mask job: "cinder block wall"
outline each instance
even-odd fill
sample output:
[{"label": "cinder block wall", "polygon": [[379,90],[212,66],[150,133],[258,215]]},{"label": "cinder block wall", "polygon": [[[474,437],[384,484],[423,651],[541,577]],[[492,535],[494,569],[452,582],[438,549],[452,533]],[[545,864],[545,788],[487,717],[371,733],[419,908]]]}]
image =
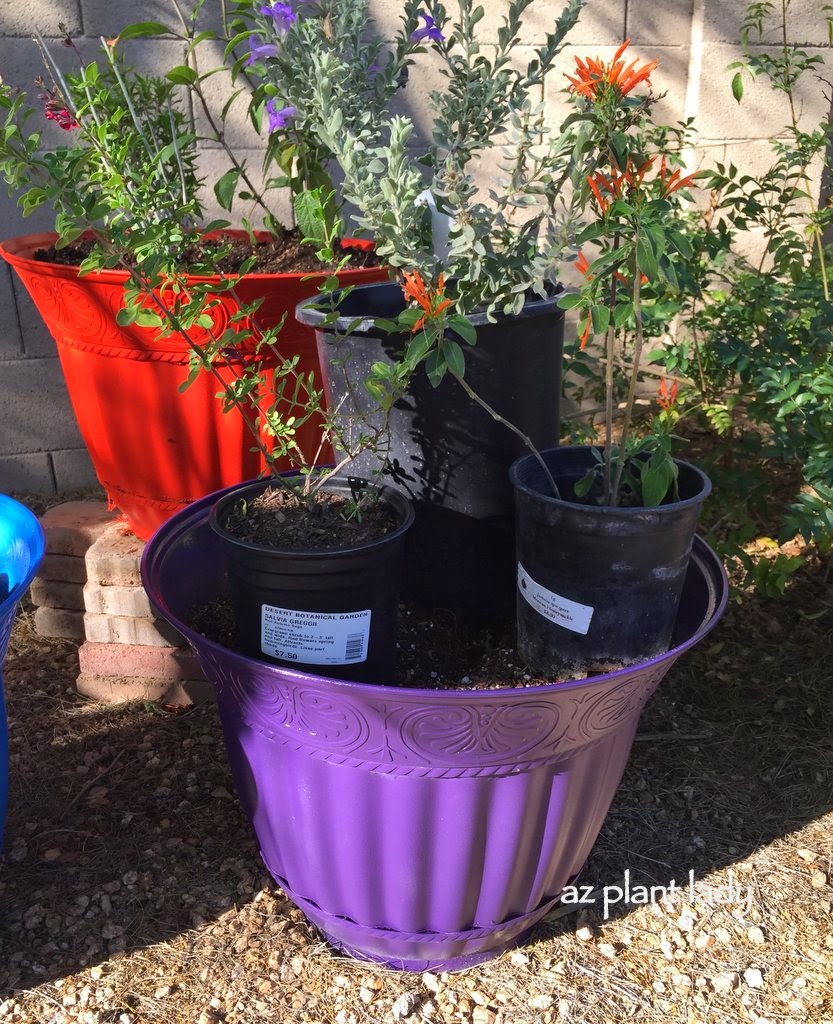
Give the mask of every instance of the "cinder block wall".
[{"label": "cinder block wall", "polygon": [[[581,21],[561,59],[561,71],[571,69],[574,55],[592,53],[608,59],[622,40],[630,37],[634,56],[661,61],[653,80],[655,91],[665,93],[658,115],[670,122],[694,115],[699,128],[698,147],[691,155],[691,170],[729,158],[738,166],[753,170],[767,166],[768,140],[788,119],[787,101],[762,85],[749,88],[740,107],[732,99],[727,65],[739,56],[738,35],[746,0],[590,0]],[[54,345],[15,276],[5,264],[0,265],[0,489],[57,495],[95,483],[95,476],[70,408]],[[152,19],[173,22],[170,0],[8,0],[0,5],[0,72],[5,80],[28,90],[42,67],[30,34],[38,29],[69,67],[72,54],[61,50],[59,24],[64,23],[84,55],[95,53],[100,36],[110,37],[131,21]],[[833,58],[817,0],[792,0],[792,37],[825,60],[819,73],[830,79]],[[427,53],[397,100],[423,130],[428,128],[427,93],[441,83],[435,63]],[[131,60],[160,72],[182,61],[176,41],[154,40],[132,42]],[[521,60],[526,60],[534,45],[541,42],[560,6],[558,0],[538,0],[525,19]],[[0,231],[4,237],[51,228],[48,211],[25,221],[0,187]],[[260,142],[243,116],[242,105],[230,131],[230,141],[256,164]],[[801,115],[808,126],[828,114],[823,85],[814,82],[801,97]],[[380,30],[386,34],[399,22],[400,0],[370,0]],[[563,78],[555,73],[542,96],[554,124],[564,110]],[[482,0],[488,14],[482,26],[484,41],[494,40],[505,0]],[[203,160],[207,172],[219,165],[220,154],[206,145]],[[62,142],[60,128],[47,124],[45,146]],[[209,22],[218,18],[220,0],[206,0],[205,15]]]}]

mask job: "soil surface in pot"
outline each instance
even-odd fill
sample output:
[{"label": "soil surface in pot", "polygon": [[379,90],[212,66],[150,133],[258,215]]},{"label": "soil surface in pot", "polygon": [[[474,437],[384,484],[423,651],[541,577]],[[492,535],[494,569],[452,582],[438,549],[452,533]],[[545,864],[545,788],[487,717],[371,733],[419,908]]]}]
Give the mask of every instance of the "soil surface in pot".
[{"label": "soil surface in pot", "polygon": [[368,505],[355,514],[353,502],[343,495],[319,492],[314,502],[301,504],[294,496],[284,489],[272,487],[266,490],[250,503],[241,500],[233,506],[221,526],[235,538],[281,551],[317,551],[361,545],[379,539],[400,526],[400,518],[392,508],[383,502]]},{"label": "soil surface in pot", "polygon": [[[397,671],[389,683],[396,686],[443,690],[475,690],[530,687],[569,680],[534,675],[523,665],[516,651],[514,617],[497,623],[490,629],[468,624],[446,609],[427,609],[405,602],[400,605],[397,636]],[[236,637],[233,608],[228,599],[220,598],[211,603],[194,607],[188,623],[192,629],[232,650],[241,651]],[[612,671],[621,666],[600,663],[581,676],[570,676],[571,680]]]},{"label": "soil surface in pot", "polygon": [[[310,273],[336,269],[337,264],[326,265],[317,260],[315,246],[302,244],[299,231],[294,229],[285,233],[281,239],[259,242],[253,245],[247,240],[232,238],[223,240],[206,240],[185,250],[181,263],[186,270],[196,267],[204,268],[206,263],[211,264],[217,273],[236,274],[245,261],[254,256],[256,261],[246,274]],[[80,239],[71,245],[60,249],[53,247],[38,250],[33,254],[36,260],[70,266],[79,266],[95,247],[92,239]],[[342,252],[351,256],[350,269],[380,266],[382,262],[374,251],[356,247],[345,247]],[[223,249],[222,257],[215,256]]]}]

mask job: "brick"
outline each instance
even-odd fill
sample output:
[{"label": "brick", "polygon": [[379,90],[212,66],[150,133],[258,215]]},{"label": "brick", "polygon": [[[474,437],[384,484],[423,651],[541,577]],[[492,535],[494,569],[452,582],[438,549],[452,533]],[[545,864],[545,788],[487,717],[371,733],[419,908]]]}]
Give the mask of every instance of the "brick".
[{"label": "brick", "polygon": [[166,622],[152,620],[148,618],[99,614],[94,614],[87,612],[85,616],[85,635],[87,640],[93,643],[153,646],[178,646],[184,643],[182,635]]},{"label": "brick", "polygon": [[[115,35],[128,24],[133,21],[158,21],[180,32],[181,27],[170,0],[142,0],[140,10],[134,3],[118,2],[111,0],[81,0],[84,25],[90,34]],[[216,0],[208,0],[200,13],[197,26],[200,31],[210,29],[219,32],[222,24],[220,3]],[[222,53],[221,49],[215,58],[219,63]],[[193,8],[193,3],[187,3],[185,9]]]},{"label": "brick", "polygon": [[196,656],[186,648],[118,644],[92,643],[87,641],[79,649],[79,660],[81,672],[93,676],[110,676],[139,677],[176,682],[203,678],[203,674]]},{"label": "brick", "polygon": [[39,569],[38,576],[41,580],[60,581],[67,583],[82,584],[86,583],[86,567],[84,557],[60,554],[46,554]]},{"label": "brick", "polygon": [[[627,9],[627,22],[623,38],[629,38],[632,42],[632,50],[643,44],[661,45],[666,44],[688,44],[690,35],[693,6],[693,0],[663,0],[663,3],[629,3]],[[571,37],[570,42],[575,42]]]},{"label": "brick", "polygon": [[[824,45],[828,43],[827,29],[823,7],[819,0],[791,0],[787,22],[789,41],[799,44]],[[740,35],[740,28],[747,5],[746,0],[734,0],[730,4],[723,0],[705,0],[704,11],[704,39],[709,42],[738,42]],[[764,43],[780,43],[780,4],[777,4],[774,18],[767,20],[767,29],[763,38]],[[753,34],[752,41],[757,41],[757,37]]]},{"label": "brick", "polygon": [[57,609],[84,611],[84,602],[82,588],[79,584],[45,579],[37,576],[33,581],[31,587],[31,600],[36,606]]},{"label": "brick", "polygon": [[81,24],[78,0],[15,0],[14,3],[4,4],[0,28],[5,36],[25,36],[28,43],[36,26],[43,36],[60,36],[59,23],[64,23],[71,35],[81,32]]},{"label": "brick", "polygon": [[47,358],[56,356],[56,345],[26,288],[13,271],[13,289],[22,340],[22,344],[26,357],[39,358]]},{"label": "brick", "polygon": [[0,392],[4,396],[0,408],[0,436],[7,452],[16,454],[64,448],[82,448],[84,444],[75,421],[58,357],[9,360],[0,361]]},{"label": "brick", "polygon": [[86,448],[78,448],[67,450],[54,450],[50,453],[52,461],[56,483],[56,487],[59,494],[64,494],[92,489],[100,486],[91,458]]},{"label": "brick", "polygon": [[[732,98],[731,83],[734,72],[726,68],[743,55],[738,45],[711,44],[704,49],[697,124],[701,139],[768,139],[780,133],[790,120],[789,102],[785,94],[773,90],[764,75],[752,83],[746,78],[744,95],[740,105]],[[796,86],[796,103],[800,127],[808,130],[829,116],[829,103],[824,89],[819,87],[818,77],[829,79],[833,70],[833,55],[829,49],[807,48],[808,55],[822,57],[823,62],[802,78]]]},{"label": "brick", "polygon": [[105,502],[96,500],[67,501],[54,506],[41,517],[40,521],[45,533],[47,553],[51,555],[68,555],[83,558],[92,544],[110,527],[114,524],[114,513],[108,511]]},{"label": "brick", "polygon": [[149,700],[172,706],[185,706],[204,703],[214,700],[214,690],[212,685],[204,680],[191,680],[180,682],[174,682],[137,677],[113,676],[100,676],[83,673],[77,679],[76,686],[79,693],[92,699],[106,703],[120,703],[133,700]]},{"label": "brick", "polygon": [[144,542],[135,536],[129,528],[122,523],[114,522],[106,529],[89,548],[86,553],[87,578],[90,582],[104,586],[136,586],[141,584],[140,569],[141,556],[144,549]]},{"label": "brick", "polygon": [[84,606],[86,611],[95,614],[152,618],[155,617],[148,598],[143,588],[139,586],[102,586],[92,583],[88,583],[83,589]]},{"label": "brick", "polygon": [[10,267],[4,263],[0,265],[0,310],[4,311],[0,322],[0,360],[9,359],[20,359],[23,354],[23,348],[22,339],[15,310],[15,301]]},{"label": "brick", "polygon": [[[4,455],[0,454],[0,492],[7,493],[54,494],[55,490],[50,461],[46,452],[32,454]],[[2,371],[0,367],[0,394],[3,394]]]},{"label": "brick", "polygon": [[34,623],[36,632],[41,636],[55,638],[84,639],[84,612],[45,607],[37,607],[34,613]]}]

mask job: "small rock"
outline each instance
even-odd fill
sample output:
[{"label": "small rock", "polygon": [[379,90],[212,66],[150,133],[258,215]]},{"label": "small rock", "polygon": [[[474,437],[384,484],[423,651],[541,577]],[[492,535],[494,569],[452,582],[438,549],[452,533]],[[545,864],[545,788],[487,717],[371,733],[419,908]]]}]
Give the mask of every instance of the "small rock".
[{"label": "small rock", "polygon": [[747,932],[747,936],[750,942],[757,945],[761,945],[765,944],[766,940],[765,934],[761,928],[757,926],[751,926]]},{"label": "small rock", "polygon": [[550,1008],[553,1004],[554,1000],[552,996],[544,993],[531,997],[528,1001],[528,1005],[533,1008],[543,1010]]},{"label": "small rock", "polygon": [[423,984],[430,992],[435,993],[439,992],[440,988],[440,983],[439,979],[436,975],[429,972],[424,972],[421,979]]},{"label": "small rock", "polygon": [[367,1005],[371,1003],[375,997],[375,993],[373,990],[363,987],[361,987],[359,991],[359,997],[361,1001]]},{"label": "small rock", "polygon": [[43,853],[42,858],[45,861],[49,862],[53,862],[57,860],[61,857],[61,851],[56,848],[51,848]]},{"label": "small rock", "polygon": [[171,986],[167,985],[159,986],[155,991],[154,996],[155,999],[159,999],[166,998],[171,994],[172,990]]},{"label": "small rock", "polygon": [[395,1020],[400,1020],[409,1017],[416,1007],[419,1001],[418,997],[412,993],[404,993],[397,998],[393,1004],[391,1012]]},{"label": "small rock", "polygon": [[744,980],[748,987],[754,989],[762,989],[764,985],[762,972],[756,968],[750,968],[744,971]]},{"label": "small rock", "polygon": [[216,1010],[209,1008],[203,1009],[198,1018],[197,1024],[220,1024],[221,1018],[219,1014]]},{"label": "small rock", "polygon": [[472,1024],[494,1024],[497,1020],[497,1014],[487,1006],[477,1005],[474,1009],[472,1016]]},{"label": "small rock", "polygon": [[677,919],[677,926],[680,931],[688,933],[694,929],[695,923],[694,919],[691,916],[684,914]]},{"label": "small rock", "polygon": [[130,886],[135,885],[138,880],[138,873],[135,871],[129,871],[122,876],[122,881],[126,886]]},{"label": "small rock", "polygon": [[812,851],[806,848],[799,848],[796,852],[799,857],[806,862],[811,863],[817,859],[817,855]]},{"label": "small rock", "polygon": [[723,972],[712,979],[712,986],[715,992],[722,994],[729,994],[737,989],[740,983],[740,975],[736,972]]},{"label": "small rock", "polygon": [[715,936],[718,941],[722,943],[729,943],[732,939],[732,933],[727,929],[719,926],[715,931]]},{"label": "small rock", "polygon": [[575,933],[576,937],[579,941],[586,942],[591,941],[594,935],[592,927],[586,924],[578,928]]},{"label": "small rock", "polygon": [[822,889],[827,883],[827,875],[821,870],[813,872],[811,879],[811,884],[814,889]]},{"label": "small rock", "polygon": [[612,959],[617,956],[617,950],[613,944],[604,942],[599,944],[598,949],[601,954],[606,957]]},{"label": "small rock", "polygon": [[521,951],[515,950],[510,954],[510,961],[513,966],[525,966],[529,964],[529,957]]}]

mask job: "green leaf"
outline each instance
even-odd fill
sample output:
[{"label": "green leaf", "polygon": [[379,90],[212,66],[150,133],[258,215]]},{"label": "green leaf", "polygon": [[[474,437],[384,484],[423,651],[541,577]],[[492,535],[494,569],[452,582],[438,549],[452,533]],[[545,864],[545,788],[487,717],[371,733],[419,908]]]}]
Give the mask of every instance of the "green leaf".
[{"label": "green leaf", "polygon": [[425,367],[429,381],[434,388],[438,387],[446,373],[447,369],[447,365],[441,351],[435,347],[429,354],[426,360]]},{"label": "green leaf", "polygon": [[190,86],[197,82],[198,76],[194,69],[186,65],[180,65],[173,68],[166,73],[166,78],[174,84]]},{"label": "green leaf", "polygon": [[575,483],[573,489],[576,497],[581,498],[585,497],[589,492],[593,485],[596,478],[597,469],[594,467],[587,472],[582,478]]},{"label": "green leaf", "polygon": [[462,378],[465,374],[465,358],[462,349],[458,343],[452,340],[446,339],[443,343],[443,355],[450,371],[455,375]]},{"label": "green leaf", "polygon": [[118,40],[122,41],[130,39],[162,35],[171,34],[171,30],[162,23],[154,21],[146,21],[148,22],[135,23],[124,28],[118,34]]},{"label": "green leaf", "polygon": [[240,171],[235,168],[231,168],[215,183],[214,188],[215,195],[221,207],[226,210],[231,211],[239,177]]},{"label": "green leaf", "polygon": [[448,326],[465,342],[470,345],[475,345],[477,340],[477,333],[475,328],[466,317],[459,315],[453,315],[448,318]]},{"label": "green leaf", "polygon": [[304,241],[319,246],[326,244],[326,212],[320,188],[310,191],[301,192],[293,198],[293,205],[296,221]]},{"label": "green leaf", "polygon": [[731,87],[733,96],[739,104],[743,95],[743,86],[742,75],[739,70],[733,77]]}]

